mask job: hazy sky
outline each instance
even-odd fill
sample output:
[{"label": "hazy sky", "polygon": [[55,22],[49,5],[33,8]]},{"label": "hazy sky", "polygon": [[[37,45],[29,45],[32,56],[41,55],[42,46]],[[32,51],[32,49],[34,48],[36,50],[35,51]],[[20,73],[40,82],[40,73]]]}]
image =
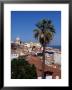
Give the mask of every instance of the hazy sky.
[{"label": "hazy sky", "polygon": [[61,43],[61,12],[59,11],[12,11],[11,14],[11,40],[13,41],[17,38],[15,37],[20,37],[22,41],[28,42],[29,41],[34,41],[32,42],[36,41],[33,36],[33,31],[36,27],[35,24],[39,21],[44,18],[46,18],[52,21],[55,27],[56,34],[55,32],[54,37],[54,38],[51,42],[50,44],[53,45],[60,45]]}]

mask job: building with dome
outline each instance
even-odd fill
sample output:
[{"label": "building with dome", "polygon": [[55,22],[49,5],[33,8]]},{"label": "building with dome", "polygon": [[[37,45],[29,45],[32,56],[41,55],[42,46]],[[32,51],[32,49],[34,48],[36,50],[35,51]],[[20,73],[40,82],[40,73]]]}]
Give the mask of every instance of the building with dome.
[{"label": "building with dome", "polygon": [[20,41],[21,42],[19,37],[17,37],[15,43],[18,45],[20,45]]}]

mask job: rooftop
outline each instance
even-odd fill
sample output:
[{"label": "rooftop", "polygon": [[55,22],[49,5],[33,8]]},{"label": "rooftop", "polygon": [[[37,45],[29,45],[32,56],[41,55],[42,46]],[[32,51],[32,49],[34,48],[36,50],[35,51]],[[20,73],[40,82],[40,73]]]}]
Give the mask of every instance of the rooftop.
[{"label": "rooftop", "polygon": [[[28,56],[28,60],[29,58],[28,62],[31,64],[34,64],[36,68],[38,77],[41,76],[42,70],[42,62],[38,57],[34,56]],[[48,65],[50,66],[46,65],[45,66],[45,70],[44,70],[47,75],[49,72],[54,73],[52,74],[54,79],[56,75],[57,76],[61,77],[61,71],[58,66],[59,65],[56,64],[52,65]]]}]

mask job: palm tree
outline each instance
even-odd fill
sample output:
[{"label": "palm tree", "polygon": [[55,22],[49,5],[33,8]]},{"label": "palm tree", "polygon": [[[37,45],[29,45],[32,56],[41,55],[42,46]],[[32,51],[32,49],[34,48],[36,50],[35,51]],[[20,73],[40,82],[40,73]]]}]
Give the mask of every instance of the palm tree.
[{"label": "palm tree", "polygon": [[44,71],[45,67],[45,48],[47,44],[51,41],[53,37],[55,32],[54,25],[53,25],[51,20],[45,19],[43,19],[39,21],[36,25],[36,27],[38,28],[34,29],[34,35],[35,39],[37,39],[39,41],[43,48],[43,56],[42,69],[42,79],[45,79]]}]

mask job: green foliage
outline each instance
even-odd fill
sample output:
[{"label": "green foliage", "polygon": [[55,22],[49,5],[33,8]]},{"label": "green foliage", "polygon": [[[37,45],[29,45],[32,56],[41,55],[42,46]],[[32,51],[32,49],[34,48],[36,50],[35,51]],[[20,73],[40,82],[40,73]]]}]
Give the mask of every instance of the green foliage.
[{"label": "green foliage", "polygon": [[39,21],[36,25],[37,28],[34,30],[34,37],[39,40],[39,42],[42,44],[40,45],[45,45],[51,41],[55,32],[54,26],[51,21],[52,20],[45,19],[43,19]]},{"label": "green foliage", "polygon": [[11,78],[14,79],[36,79],[37,78],[36,69],[34,65],[30,65],[25,59],[19,58],[17,59],[13,59],[11,62]]}]

